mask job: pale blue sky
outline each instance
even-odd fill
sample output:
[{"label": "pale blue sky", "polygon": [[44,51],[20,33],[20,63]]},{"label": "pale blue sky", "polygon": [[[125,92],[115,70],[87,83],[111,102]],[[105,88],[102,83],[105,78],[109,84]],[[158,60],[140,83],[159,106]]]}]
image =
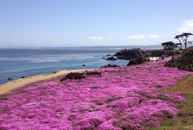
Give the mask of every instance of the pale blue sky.
[{"label": "pale blue sky", "polygon": [[183,32],[189,32],[193,33],[193,0],[0,0],[0,47],[54,47],[77,46],[99,46],[104,45],[108,46],[111,45],[115,46],[126,45],[152,45],[167,41],[171,41],[178,42],[172,37]]}]

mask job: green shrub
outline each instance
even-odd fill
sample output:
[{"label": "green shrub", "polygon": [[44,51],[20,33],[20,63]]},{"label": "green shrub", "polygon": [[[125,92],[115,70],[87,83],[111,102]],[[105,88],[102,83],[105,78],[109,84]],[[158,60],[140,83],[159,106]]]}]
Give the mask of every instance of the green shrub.
[{"label": "green shrub", "polygon": [[167,62],[163,65],[166,67],[172,67],[173,65],[174,64],[170,61]]}]

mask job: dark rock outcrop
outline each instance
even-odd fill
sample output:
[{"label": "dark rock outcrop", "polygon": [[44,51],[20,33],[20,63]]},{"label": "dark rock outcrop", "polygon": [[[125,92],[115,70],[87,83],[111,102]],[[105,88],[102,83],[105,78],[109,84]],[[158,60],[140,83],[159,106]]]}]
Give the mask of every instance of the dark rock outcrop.
[{"label": "dark rock outcrop", "polygon": [[133,49],[128,49],[130,50],[126,49],[122,50],[118,52],[114,55],[115,57],[116,55],[117,59],[122,59],[126,60],[137,59],[144,58],[148,57],[148,53],[146,51],[142,50],[139,48],[135,48]]},{"label": "dark rock outcrop", "polygon": [[14,79],[9,77],[7,79],[10,81]]},{"label": "dark rock outcrop", "polygon": [[101,66],[101,68],[114,67],[120,67],[120,66],[113,64],[109,64],[105,66]]},{"label": "dark rock outcrop", "polygon": [[90,71],[86,71],[83,73],[84,72],[80,73],[80,72],[69,73],[65,76],[59,79],[60,82],[62,82],[68,79],[75,80],[79,80],[83,79],[87,76],[100,76],[103,74],[100,72],[94,71],[88,72]]},{"label": "dark rock outcrop", "polygon": [[94,71],[92,72],[86,72],[86,75],[99,75],[99,76],[103,74],[100,72]]},{"label": "dark rock outcrop", "polygon": [[106,58],[106,60],[118,60],[113,56]]},{"label": "dark rock outcrop", "polygon": [[172,67],[176,67],[182,70],[193,71],[193,47],[190,47],[186,49],[182,52],[182,55],[176,58],[172,58],[169,62],[166,62],[165,66]]},{"label": "dark rock outcrop", "polygon": [[142,58],[137,58],[139,59],[131,59],[127,65],[127,66],[140,64],[144,63],[144,62]]},{"label": "dark rock outcrop", "polygon": [[127,65],[127,66],[131,65],[140,64],[144,63],[149,56],[147,52],[138,48],[137,49],[135,48],[130,50],[126,49],[122,50],[118,52],[114,55],[115,57],[116,55],[117,59],[130,60],[128,64]]},{"label": "dark rock outcrop", "polygon": [[64,77],[60,79],[61,82],[68,79],[72,79],[76,80],[85,78],[85,77],[84,73],[79,73],[75,72],[73,73],[69,73]]}]

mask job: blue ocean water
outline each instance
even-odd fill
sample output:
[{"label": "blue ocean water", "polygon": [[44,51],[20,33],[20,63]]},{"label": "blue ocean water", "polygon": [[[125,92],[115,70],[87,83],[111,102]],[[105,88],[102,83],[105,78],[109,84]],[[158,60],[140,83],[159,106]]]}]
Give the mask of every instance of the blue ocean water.
[{"label": "blue ocean water", "polygon": [[[107,49],[107,50],[85,49],[32,49],[0,49],[0,84],[2,84],[8,82],[8,77],[11,78],[15,80],[20,78],[23,76],[28,77],[26,76],[40,75],[38,74],[52,73],[56,71],[64,69],[65,70],[69,70],[97,68],[109,64],[116,64],[122,66],[126,66],[128,62],[129,61],[122,60],[112,61],[108,61],[101,58],[103,58],[107,57],[107,54],[114,54],[119,50],[111,50]],[[81,65],[85,64],[85,66]]]}]

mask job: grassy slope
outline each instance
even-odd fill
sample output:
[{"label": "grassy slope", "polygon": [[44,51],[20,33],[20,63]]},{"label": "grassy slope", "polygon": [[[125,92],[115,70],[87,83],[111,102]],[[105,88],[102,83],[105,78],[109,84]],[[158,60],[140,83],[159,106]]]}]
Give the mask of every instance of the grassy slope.
[{"label": "grassy slope", "polygon": [[184,80],[178,82],[178,84],[173,87],[169,88],[167,91],[169,93],[178,92],[182,92],[184,95],[186,99],[187,100],[179,104],[179,108],[180,110],[177,115],[176,119],[172,120],[168,120],[163,123],[160,127],[152,128],[149,129],[152,130],[193,130],[193,76],[190,76]]}]

